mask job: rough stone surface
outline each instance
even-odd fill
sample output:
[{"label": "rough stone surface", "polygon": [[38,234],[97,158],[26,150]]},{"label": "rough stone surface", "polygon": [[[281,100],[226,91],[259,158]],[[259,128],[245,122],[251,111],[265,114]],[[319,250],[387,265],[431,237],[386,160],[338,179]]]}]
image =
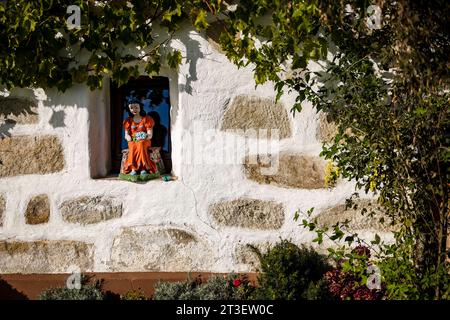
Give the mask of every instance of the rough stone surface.
[{"label": "rough stone surface", "polygon": [[181,229],[171,228],[159,228],[152,226],[138,226],[121,229],[122,231],[114,240],[111,256],[111,267],[113,271],[162,271],[166,272],[173,271],[205,271],[210,270],[214,262],[214,254],[207,243],[194,234]]},{"label": "rough stone surface", "polygon": [[291,137],[292,133],[291,122],[287,111],[281,103],[276,103],[271,99],[263,98],[252,96],[238,96],[226,110],[223,118],[221,128],[222,130],[235,129],[240,129],[244,130],[253,129],[257,130],[262,129],[267,129],[270,137],[270,130],[277,129],[279,134],[279,139]]},{"label": "rough stone surface", "polygon": [[278,157],[278,162],[276,156],[272,155],[267,156],[259,155],[256,157],[246,156],[244,163],[244,171],[247,178],[262,184],[271,184],[282,187],[291,188],[313,189],[324,188],[325,182],[325,173],[326,161],[318,157],[296,154],[281,153]]},{"label": "rough stone surface", "polygon": [[[234,254],[234,259],[237,264],[242,265],[246,272],[257,272],[260,267],[260,263],[257,255],[248,245],[244,244],[239,244],[236,248]],[[265,252],[269,247],[270,243],[262,243],[260,244],[251,244],[256,248],[262,252]]]},{"label": "rough stone surface", "polygon": [[9,122],[20,124],[33,124],[38,122],[39,118],[37,110],[37,106],[35,102],[23,98],[5,97],[0,97],[0,122],[4,121]]},{"label": "rough stone surface", "polygon": [[[391,220],[383,215],[382,211],[376,203],[372,201],[363,199],[365,200],[358,200],[354,201],[357,205],[357,209],[351,208],[346,209],[345,204],[334,206],[322,211],[317,217],[317,225],[322,228],[327,227],[331,227],[338,222],[343,222],[349,219],[349,229],[353,231],[360,230],[371,230],[384,232],[388,232],[396,230],[396,226],[391,224]],[[368,211],[362,215],[361,212],[364,207]],[[384,217],[384,222],[380,222],[380,217]],[[373,212],[373,216],[369,215]]]},{"label": "rough stone surface", "polygon": [[27,206],[25,213],[25,217],[26,223],[32,225],[46,223],[49,221],[50,211],[50,204],[48,196],[46,194],[42,194],[34,197],[30,200]]},{"label": "rough stone surface", "polygon": [[60,211],[64,220],[65,221],[71,223],[77,223],[85,225],[88,224],[92,224],[120,217],[122,216],[122,206],[121,202],[114,198],[98,196],[93,197],[87,196],[77,198],[65,201],[60,206]]},{"label": "rough stone surface", "polygon": [[0,178],[4,177],[31,174],[46,174],[61,171],[64,167],[64,158],[63,147],[56,136],[17,136],[13,137],[7,137],[0,140]]},{"label": "rough stone surface", "polygon": [[338,133],[338,129],[335,123],[328,121],[326,116],[324,113],[320,113],[316,136],[319,141],[324,142],[331,142],[334,138],[337,133]]},{"label": "rough stone surface", "polygon": [[16,241],[0,241],[0,273],[63,273],[68,272],[68,268],[73,265],[77,266],[83,271],[92,271],[93,265],[93,248],[91,244],[87,244],[82,242],[62,240],[63,241],[34,241],[30,242]]},{"label": "rough stone surface", "polygon": [[237,199],[235,200],[221,202],[211,205],[209,209],[209,213],[218,224],[223,226],[265,230],[278,229],[283,225],[285,217],[283,205],[272,201],[268,201],[253,199]]},{"label": "rough stone surface", "polygon": [[3,226],[4,213],[6,209],[6,202],[5,198],[1,195],[0,196],[0,227]]}]

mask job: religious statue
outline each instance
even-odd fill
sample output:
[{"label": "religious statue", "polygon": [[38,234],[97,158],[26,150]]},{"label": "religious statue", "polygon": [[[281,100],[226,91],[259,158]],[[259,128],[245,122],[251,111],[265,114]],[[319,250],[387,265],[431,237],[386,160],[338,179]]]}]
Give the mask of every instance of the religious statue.
[{"label": "religious statue", "polygon": [[146,115],[140,102],[136,101],[128,104],[128,109],[129,117],[123,121],[124,133],[124,137],[128,144],[128,151],[124,151],[124,157],[119,178],[130,181],[149,180],[160,176],[157,166],[151,155],[151,141],[153,133],[153,127],[155,123],[151,117]]}]

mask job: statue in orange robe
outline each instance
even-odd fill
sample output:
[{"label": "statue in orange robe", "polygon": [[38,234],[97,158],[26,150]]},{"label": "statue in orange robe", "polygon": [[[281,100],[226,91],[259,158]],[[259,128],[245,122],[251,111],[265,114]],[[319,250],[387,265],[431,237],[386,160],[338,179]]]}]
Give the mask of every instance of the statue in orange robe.
[{"label": "statue in orange robe", "polygon": [[140,172],[140,174],[152,174],[158,171],[156,165],[150,158],[149,149],[151,147],[152,129],[154,125],[154,120],[150,117],[145,115],[139,103],[131,103],[128,105],[131,116],[124,120],[123,125],[125,132],[125,138],[128,142],[128,146],[129,150],[123,171],[127,174],[136,175]]}]

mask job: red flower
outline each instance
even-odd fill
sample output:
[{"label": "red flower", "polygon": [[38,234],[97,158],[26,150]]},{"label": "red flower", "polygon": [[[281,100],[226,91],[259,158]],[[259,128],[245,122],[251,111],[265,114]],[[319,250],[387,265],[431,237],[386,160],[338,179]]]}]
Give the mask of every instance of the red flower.
[{"label": "red flower", "polygon": [[234,279],[233,281],[233,285],[234,287],[238,287],[242,283],[240,279]]}]

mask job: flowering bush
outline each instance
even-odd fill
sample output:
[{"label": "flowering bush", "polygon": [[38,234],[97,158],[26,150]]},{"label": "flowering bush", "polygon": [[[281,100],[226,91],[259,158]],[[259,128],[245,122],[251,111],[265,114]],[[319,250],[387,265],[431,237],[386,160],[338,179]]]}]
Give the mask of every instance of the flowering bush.
[{"label": "flowering bush", "polygon": [[234,279],[233,282],[233,286],[235,287],[239,287],[242,283],[241,279]]},{"label": "flowering bush", "polygon": [[254,289],[252,285],[245,276],[239,276],[234,274],[230,274],[226,276],[213,276],[206,281],[202,281],[199,277],[195,280],[189,279],[183,282],[160,282],[155,285],[155,292],[153,298],[155,300],[245,300],[249,299]]},{"label": "flowering bush", "polygon": [[382,299],[383,295],[382,291],[373,289],[369,289],[366,285],[362,285],[360,279],[354,274],[348,271],[344,271],[337,268],[329,271],[325,274],[325,278],[328,285],[328,289],[332,296],[338,299],[343,300],[378,300]]},{"label": "flowering bush", "polygon": [[140,141],[145,140],[147,138],[147,134],[144,132],[137,132],[133,137],[133,141],[137,142]]},{"label": "flowering bush", "polygon": [[369,258],[371,257],[370,249],[367,246],[359,245],[353,249],[350,255],[348,255],[348,259],[343,259],[338,263],[338,267],[326,273],[325,278],[330,294],[334,297],[341,300],[381,300],[384,296],[384,290],[383,285],[380,290],[374,289],[370,289],[366,284],[367,280],[364,279],[367,271],[367,267],[370,266]]}]

